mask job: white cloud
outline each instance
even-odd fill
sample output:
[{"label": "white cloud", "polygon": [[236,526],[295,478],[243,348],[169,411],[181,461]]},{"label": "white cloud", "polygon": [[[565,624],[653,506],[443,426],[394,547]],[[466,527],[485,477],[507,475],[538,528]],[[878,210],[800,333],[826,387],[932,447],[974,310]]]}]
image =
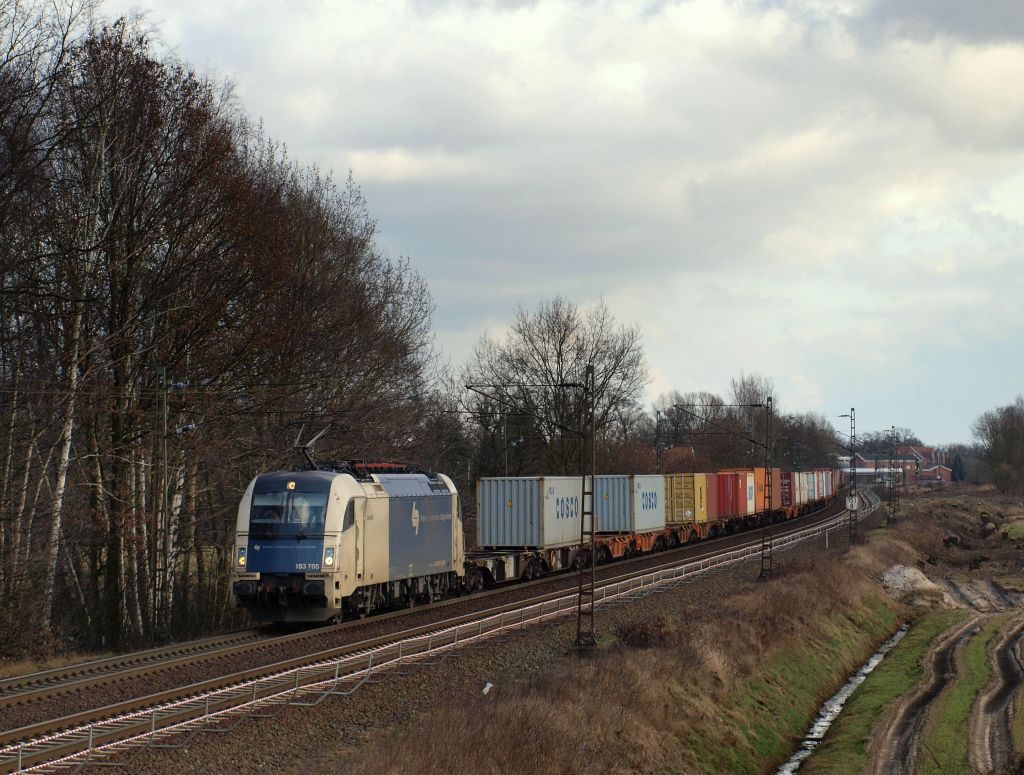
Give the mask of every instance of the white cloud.
[{"label": "white cloud", "polygon": [[[1013,24],[1015,3],[994,2],[991,20],[968,19],[952,0],[741,2],[715,0],[644,5],[632,2],[440,3],[211,3],[152,0],[151,18],[182,57],[236,80],[240,99],[298,159],[353,175],[365,190],[388,251],[408,255],[433,285],[439,346],[458,362],[485,329],[498,332],[516,309],[560,293],[584,304],[604,296],[620,319],[642,325],[655,379],[651,389],[727,389],[729,376],[754,369],[774,376],[788,408],[821,410],[862,402],[865,423],[910,425],[933,441],[965,437],[973,415],[1018,389],[1024,369],[1001,352],[1019,334],[1024,193],[1024,25]],[[957,364],[994,362],[991,387],[978,388],[978,371]]]}]

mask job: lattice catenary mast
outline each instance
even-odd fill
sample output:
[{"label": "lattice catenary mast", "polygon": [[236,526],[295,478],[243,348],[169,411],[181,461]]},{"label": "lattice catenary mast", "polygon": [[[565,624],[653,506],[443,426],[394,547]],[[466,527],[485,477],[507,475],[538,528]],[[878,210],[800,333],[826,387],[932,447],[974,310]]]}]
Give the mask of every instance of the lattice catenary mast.
[{"label": "lattice catenary mast", "polygon": [[582,487],[580,542],[577,554],[578,573],[577,620],[577,633],[574,645],[579,652],[589,651],[596,647],[596,637],[594,625],[594,605],[596,553],[595,539],[596,527],[594,511],[594,491],[596,479],[596,433],[594,369],[592,365],[587,367],[584,389],[584,411],[583,446],[581,455]]}]

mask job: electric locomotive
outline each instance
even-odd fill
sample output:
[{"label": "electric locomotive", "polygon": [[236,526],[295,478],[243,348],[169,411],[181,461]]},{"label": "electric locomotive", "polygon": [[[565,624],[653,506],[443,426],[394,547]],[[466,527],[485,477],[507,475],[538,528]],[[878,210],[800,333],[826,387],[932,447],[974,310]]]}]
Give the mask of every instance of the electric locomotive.
[{"label": "electric locomotive", "polygon": [[246,608],[257,620],[279,622],[323,622],[364,615],[378,608],[429,602],[462,589],[465,556],[459,497],[453,482],[444,474],[430,474],[389,463],[342,463],[332,470],[280,471],[258,475],[248,486],[238,508],[232,589],[238,606]]}]

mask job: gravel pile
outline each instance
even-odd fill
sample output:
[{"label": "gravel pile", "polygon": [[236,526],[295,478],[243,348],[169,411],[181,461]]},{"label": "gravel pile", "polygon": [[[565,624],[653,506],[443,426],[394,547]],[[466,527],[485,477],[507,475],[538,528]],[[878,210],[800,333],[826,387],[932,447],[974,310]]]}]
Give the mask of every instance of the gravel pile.
[{"label": "gravel pile", "polygon": [[942,591],[937,584],[928,579],[923,572],[918,569],[901,565],[895,565],[882,573],[879,580],[882,585],[891,596],[899,600],[903,600],[909,597],[923,592],[941,595]]}]

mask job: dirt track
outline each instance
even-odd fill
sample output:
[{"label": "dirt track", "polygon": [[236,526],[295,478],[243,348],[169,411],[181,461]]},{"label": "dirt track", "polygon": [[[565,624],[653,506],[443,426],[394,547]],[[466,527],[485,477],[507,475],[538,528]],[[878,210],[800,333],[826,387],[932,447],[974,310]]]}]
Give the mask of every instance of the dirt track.
[{"label": "dirt track", "polygon": [[1015,763],[1018,757],[1014,753],[1012,733],[1013,701],[1017,692],[1024,683],[1024,667],[1022,663],[1021,644],[1024,639],[1024,615],[1010,619],[990,644],[989,659],[993,669],[993,679],[980,696],[972,709],[970,728],[969,764],[975,772],[1004,772]]},{"label": "dirt track", "polygon": [[916,772],[918,760],[922,753],[922,734],[932,705],[957,673],[957,662],[963,646],[979,628],[980,616],[972,616],[941,634],[932,644],[924,658],[925,675],[920,683],[892,709],[877,727],[870,746],[871,753],[867,771],[879,775],[910,775]]}]

